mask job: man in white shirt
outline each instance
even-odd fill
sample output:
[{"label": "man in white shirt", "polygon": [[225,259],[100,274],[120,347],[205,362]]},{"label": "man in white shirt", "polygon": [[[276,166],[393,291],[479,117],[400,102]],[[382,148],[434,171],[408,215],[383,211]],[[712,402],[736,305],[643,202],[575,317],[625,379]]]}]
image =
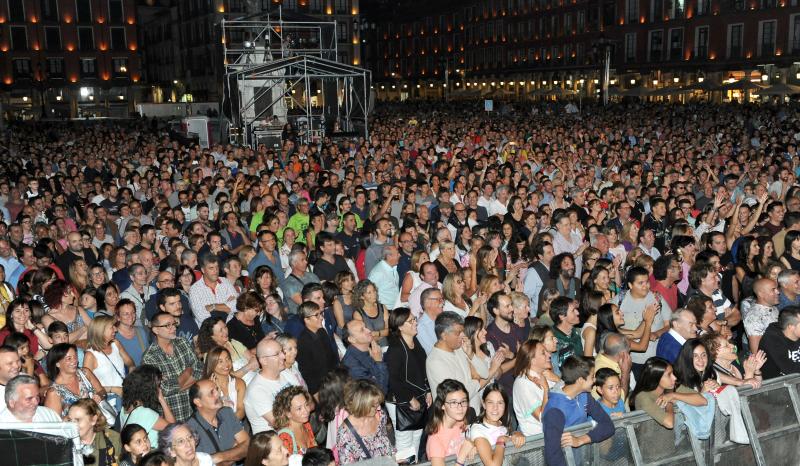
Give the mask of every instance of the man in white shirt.
[{"label": "man in white shirt", "polygon": [[481,405],[480,390],[498,375],[502,364],[505,359],[505,352],[501,350],[496,353],[490,364],[488,377],[479,381],[472,378],[469,359],[462,348],[463,331],[464,329],[463,320],[457,313],[447,311],[440,314],[436,319],[435,324],[437,340],[426,361],[426,371],[432,394],[436,392],[439,384],[448,379],[456,380],[462,383],[468,391],[471,406],[478,411]]},{"label": "man in white shirt", "polygon": [[226,280],[220,280],[220,265],[218,257],[213,254],[207,254],[201,257],[201,270],[204,276],[190,287],[189,298],[194,317],[199,328],[205,319],[211,316],[217,316],[223,318],[227,321],[234,311],[238,294],[233,286]]},{"label": "man in white shirt", "polygon": [[245,413],[251,425],[253,435],[260,432],[274,430],[273,426],[275,421],[273,414],[273,404],[278,391],[291,384],[282,375],[284,368],[285,356],[281,346],[275,339],[264,339],[256,346],[256,353],[261,369],[248,386],[245,395]]},{"label": "man in white shirt", "polygon": [[37,379],[26,374],[20,374],[7,382],[4,397],[6,408],[0,411],[0,422],[17,422],[21,423],[44,422],[50,422],[59,423],[63,421],[58,414],[50,408],[39,405],[39,383]]},{"label": "man in white shirt", "polygon": [[378,292],[378,301],[389,310],[394,309],[400,292],[399,285],[399,278],[397,270],[397,265],[400,259],[400,255],[397,247],[393,245],[388,245],[383,248],[382,259],[379,263],[375,265],[369,275],[369,279],[375,284]]},{"label": "man in white shirt", "polygon": [[509,195],[509,187],[505,185],[502,185],[497,188],[496,194],[496,198],[491,202],[487,208],[488,214],[490,216],[494,216],[496,215],[502,217],[507,213],[507,206]]}]

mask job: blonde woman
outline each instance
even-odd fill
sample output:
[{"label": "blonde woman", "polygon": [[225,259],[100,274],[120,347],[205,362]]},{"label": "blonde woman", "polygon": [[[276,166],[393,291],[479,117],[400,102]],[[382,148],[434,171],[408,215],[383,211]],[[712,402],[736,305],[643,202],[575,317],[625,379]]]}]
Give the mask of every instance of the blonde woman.
[{"label": "blonde woman", "polygon": [[422,281],[419,275],[421,263],[422,264],[429,261],[429,256],[427,252],[423,250],[416,250],[411,257],[411,268],[402,279],[402,283],[399,297],[400,303],[397,307],[407,307],[410,294]]},{"label": "blonde woman", "polygon": [[473,314],[481,318],[484,322],[488,322],[488,311],[485,304],[489,297],[496,292],[505,290],[506,292],[510,292],[497,275],[489,274],[482,278],[479,284],[477,294],[475,297],[475,301],[481,301],[480,304],[476,304],[477,309]]},{"label": "blonde woman", "polygon": [[90,281],[89,274],[89,268],[85,260],[81,259],[77,259],[70,264],[68,272],[69,280],[79,293],[80,293],[89,286]]},{"label": "blonde woman", "polygon": [[135,363],[121,344],[116,340],[117,328],[116,318],[107,315],[99,314],[88,325],[87,348],[84,358],[83,367],[91,370],[107,392],[122,396],[122,383],[125,376],[126,367],[131,369],[135,368]]},{"label": "blonde woman", "polygon": [[444,311],[451,311],[457,313],[463,318],[471,315],[475,315],[480,310],[480,306],[485,303],[490,295],[484,294],[480,294],[476,299],[474,303],[467,297],[466,291],[466,283],[463,271],[447,275],[444,280],[442,286],[442,293],[445,300]]}]

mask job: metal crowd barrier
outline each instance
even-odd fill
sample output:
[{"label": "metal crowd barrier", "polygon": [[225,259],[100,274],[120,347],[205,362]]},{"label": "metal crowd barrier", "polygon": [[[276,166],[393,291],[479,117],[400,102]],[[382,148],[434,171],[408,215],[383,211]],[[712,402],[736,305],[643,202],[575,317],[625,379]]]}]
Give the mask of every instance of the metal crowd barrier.
[{"label": "metal crowd barrier", "polygon": [[[739,389],[743,417],[750,441],[749,445],[730,442],[728,429],[729,419],[717,409],[711,437],[703,442],[691,436],[686,429],[677,438],[674,431],[663,427],[643,411],[635,411],[615,420],[615,435],[600,444],[589,444],[577,449],[564,448],[565,456],[569,466],[657,466],[684,465],[767,466],[800,465],[800,392],[800,375],[789,375],[767,381],[758,389],[748,388]],[[543,435],[527,437],[525,445],[519,449],[507,447],[504,466],[545,466]],[[566,430],[577,435],[585,434],[593,427],[589,424],[583,424]],[[453,466],[456,457],[449,457],[445,464]],[[477,455],[469,464],[482,464]],[[429,462],[420,466],[430,466]]]}]

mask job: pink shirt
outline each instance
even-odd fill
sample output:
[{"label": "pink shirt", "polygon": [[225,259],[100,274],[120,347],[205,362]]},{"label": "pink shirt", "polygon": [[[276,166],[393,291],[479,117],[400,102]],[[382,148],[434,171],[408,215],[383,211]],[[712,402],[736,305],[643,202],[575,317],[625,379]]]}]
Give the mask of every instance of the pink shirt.
[{"label": "pink shirt", "polygon": [[462,424],[458,424],[453,427],[448,429],[442,425],[436,433],[429,436],[427,441],[426,452],[429,459],[436,458],[444,458],[448,456],[455,455],[465,440],[465,433],[464,433]]}]

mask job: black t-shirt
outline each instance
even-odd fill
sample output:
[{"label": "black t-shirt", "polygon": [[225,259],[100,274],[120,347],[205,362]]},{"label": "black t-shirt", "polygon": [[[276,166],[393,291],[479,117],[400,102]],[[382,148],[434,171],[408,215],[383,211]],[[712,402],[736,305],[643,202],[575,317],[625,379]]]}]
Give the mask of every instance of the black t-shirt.
[{"label": "black t-shirt", "polygon": [[778,377],[784,375],[800,373],[800,340],[792,341],[786,337],[780,327],[778,322],[771,323],[765,332],[763,337],[760,341],[759,348],[766,352],[767,360],[761,369],[762,375],[765,380]]},{"label": "black t-shirt", "polygon": [[323,281],[333,281],[337,273],[341,271],[348,271],[349,268],[344,258],[338,255],[334,255],[334,263],[332,264],[320,256],[314,266],[314,273]]},{"label": "black t-shirt", "polygon": [[336,238],[342,241],[345,252],[345,256],[354,260],[355,260],[360,250],[360,246],[359,237],[357,234],[349,235],[343,231],[341,231],[336,234]]},{"label": "black t-shirt", "polygon": [[241,343],[248,349],[254,349],[257,345],[265,336],[261,327],[260,322],[256,319],[253,326],[246,326],[243,322],[236,318],[232,318],[227,324],[230,339],[239,341]]}]

